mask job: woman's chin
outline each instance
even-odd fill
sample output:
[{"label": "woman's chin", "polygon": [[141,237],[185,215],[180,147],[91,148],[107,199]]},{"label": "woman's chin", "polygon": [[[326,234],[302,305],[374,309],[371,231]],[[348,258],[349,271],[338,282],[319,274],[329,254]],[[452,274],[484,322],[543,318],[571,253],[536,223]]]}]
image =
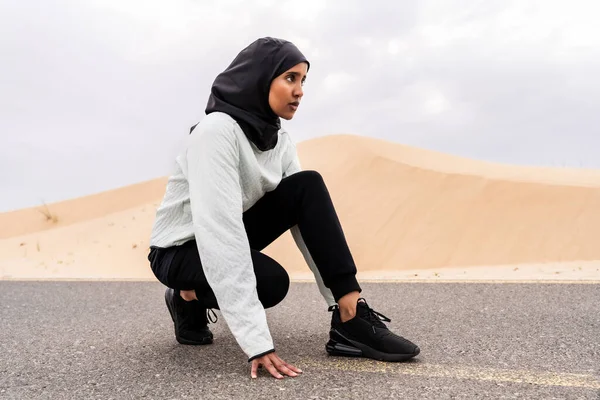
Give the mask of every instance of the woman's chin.
[{"label": "woman's chin", "polygon": [[287,112],[279,115],[282,119],[289,120],[293,119],[295,112]]}]

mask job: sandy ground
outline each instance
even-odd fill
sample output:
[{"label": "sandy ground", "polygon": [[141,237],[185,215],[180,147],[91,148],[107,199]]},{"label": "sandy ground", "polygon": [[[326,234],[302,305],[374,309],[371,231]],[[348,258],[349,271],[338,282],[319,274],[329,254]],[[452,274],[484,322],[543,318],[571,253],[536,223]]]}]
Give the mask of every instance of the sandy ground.
[{"label": "sandy ground", "polygon": [[[359,270],[359,278],[370,280],[600,280],[600,170],[522,167],[471,160],[374,139],[348,135],[333,135],[300,143],[298,147],[303,169],[317,169],[325,178]],[[162,198],[166,177],[67,201],[0,214],[0,279],[112,279],[155,280],[147,264],[148,241],[156,207]],[[311,275],[290,234],[286,233],[265,250],[288,270],[294,280],[312,280]]]}]

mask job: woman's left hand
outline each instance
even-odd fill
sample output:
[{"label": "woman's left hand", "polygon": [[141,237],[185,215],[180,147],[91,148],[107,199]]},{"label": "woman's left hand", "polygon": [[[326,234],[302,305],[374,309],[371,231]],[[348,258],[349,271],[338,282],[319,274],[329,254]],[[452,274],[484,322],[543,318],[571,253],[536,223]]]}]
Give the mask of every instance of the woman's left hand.
[{"label": "woman's left hand", "polygon": [[257,371],[259,366],[264,366],[275,378],[279,379],[283,379],[284,377],[282,373],[289,376],[294,377],[303,372],[294,366],[285,362],[274,352],[253,360],[252,361],[251,376],[253,379],[257,378]]}]

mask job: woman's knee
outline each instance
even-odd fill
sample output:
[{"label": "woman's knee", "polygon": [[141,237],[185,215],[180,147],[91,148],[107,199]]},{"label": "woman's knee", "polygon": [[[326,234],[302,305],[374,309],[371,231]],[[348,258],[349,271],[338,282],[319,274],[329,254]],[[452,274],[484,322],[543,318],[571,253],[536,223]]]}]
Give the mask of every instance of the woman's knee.
[{"label": "woman's knee", "polygon": [[259,296],[265,308],[271,308],[283,301],[289,290],[290,282],[289,275],[281,266],[277,272],[267,277],[264,282],[266,287]]},{"label": "woman's knee", "polygon": [[278,272],[275,276],[273,282],[273,295],[271,298],[271,304],[267,305],[268,307],[272,307],[284,300],[289,290],[290,284],[290,280],[289,276],[283,267],[278,267]]},{"label": "woman's knee", "polygon": [[307,182],[312,183],[320,184],[324,183],[324,180],[322,176],[318,171],[314,170],[305,170],[298,172],[291,176],[295,176],[299,179],[301,179]]},{"label": "woman's knee", "polygon": [[295,181],[294,186],[298,186],[304,190],[308,190],[308,192],[320,192],[327,191],[326,184],[322,175],[318,171],[314,170],[304,170],[288,177],[291,179],[293,178]]},{"label": "woman's knee", "polygon": [[288,292],[290,284],[290,279],[288,274],[284,268],[276,261],[260,252],[260,255],[256,255],[258,265],[255,265],[255,274],[257,282],[257,290],[259,299],[265,308],[270,308],[280,303],[286,296]]}]

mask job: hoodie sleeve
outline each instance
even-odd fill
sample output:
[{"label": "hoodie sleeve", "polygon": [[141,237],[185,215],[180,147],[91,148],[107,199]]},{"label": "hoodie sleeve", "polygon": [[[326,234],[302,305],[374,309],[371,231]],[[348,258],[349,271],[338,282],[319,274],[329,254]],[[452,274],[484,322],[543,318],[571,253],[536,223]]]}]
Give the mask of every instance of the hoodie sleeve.
[{"label": "hoodie sleeve", "polygon": [[242,195],[239,172],[239,149],[236,136],[231,127],[213,124],[199,129],[193,133],[186,153],[187,175],[189,184],[190,200],[195,236],[200,257],[207,280],[214,292],[221,312],[230,330],[243,351],[251,359],[274,351],[273,341],[267,325],[266,313],[258,298],[256,283],[250,248],[242,217]]},{"label": "hoodie sleeve", "polygon": [[[316,282],[320,292],[328,306],[336,305],[336,302],[332,293],[325,285],[318,269],[301,235],[298,225],[294,225],[290,230],[293,238],[298,248],[302,254],[307,264],[315,277]],[[288,155],[286,158],[287,167],[285,167],[283,174],[283,178],[290,176],[298,172],[302,171],[301,165],[297,153],[296,145],[290,140],[289,144]]]}]

